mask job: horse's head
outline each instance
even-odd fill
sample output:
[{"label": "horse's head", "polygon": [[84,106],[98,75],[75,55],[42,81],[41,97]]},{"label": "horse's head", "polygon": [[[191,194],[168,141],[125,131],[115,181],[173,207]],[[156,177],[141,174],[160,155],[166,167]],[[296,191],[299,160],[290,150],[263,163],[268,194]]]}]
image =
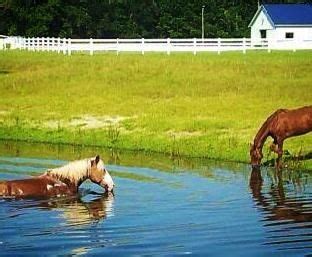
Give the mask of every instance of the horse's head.
[{"label": "horse's head", "polygon": [[112,178],[106,169],[104,165],[104,162],[101,160],[99,155],[98,155],[93,159],[91,159],[91,166],[90,173],[89,177],[91,181],[101,186],[108,192],[112,192],[115,185]]},{"label": "horse's head", "polygon": [[263,155],[260,149],[261,148],[256,147],[254,144],[250,144],[250,153],[251,163],[252,167],[259,167],[262,159],[263,157]]}]

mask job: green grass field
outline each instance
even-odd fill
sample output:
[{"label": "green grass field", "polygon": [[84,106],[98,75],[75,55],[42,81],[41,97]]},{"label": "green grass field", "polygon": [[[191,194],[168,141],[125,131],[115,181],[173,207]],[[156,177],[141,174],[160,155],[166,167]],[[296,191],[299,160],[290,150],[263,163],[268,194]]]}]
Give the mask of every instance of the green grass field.
[{"label": "green grass field", "polygon": [[[43,53],[16,51],[0,51],[0,139],[7,139],[83,145],[93,145],[117,148],[162,152],[177,156],[205,157],[247,162],[249,158],[249,145],[258,129],[267,117],[278,108],[292,108],[312,104],[312,51],[284,52],[271,52],[223,53],[219,55],[214,53],[190,54],[147,54],[143,56],[138,54],[100,54],[93,56],[78,54],[70,56],[58,55],[54,53]],[[303,154],[311,151],[312,135],[307,135],[287,140],[284,147],[293,155]],[[267,160],[273,157],[265,147],[264,152]],[[312,162],[308,161],[304,163],[311,167]]]}]

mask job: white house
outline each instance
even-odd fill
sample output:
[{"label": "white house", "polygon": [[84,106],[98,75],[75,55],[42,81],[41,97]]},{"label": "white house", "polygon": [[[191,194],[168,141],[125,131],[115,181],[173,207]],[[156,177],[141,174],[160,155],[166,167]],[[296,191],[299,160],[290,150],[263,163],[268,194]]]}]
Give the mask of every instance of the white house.
[{"label": "white house", "polygon": [[251,29],[251,38],[254,42],[265,38],[268,41],[272,48],[291,48],[295,47],[301,49],[307,48],[311,49],[312,43],[312,4],[263,4],[258,9],[249,25]]}]

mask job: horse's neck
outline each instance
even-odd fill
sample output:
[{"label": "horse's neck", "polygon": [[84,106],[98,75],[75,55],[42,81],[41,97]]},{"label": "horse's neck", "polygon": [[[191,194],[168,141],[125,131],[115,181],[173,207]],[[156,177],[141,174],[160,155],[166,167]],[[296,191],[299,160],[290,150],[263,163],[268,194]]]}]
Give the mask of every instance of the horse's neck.
[{"label": "horse's neck", "polygon": [[265,141],[267,139],[268,135],[268,130],[265,128],[261,128],[257,134],[254,140],[254,147],[258,149],[262,149]]},{"label": "horse's neck", "polygon": [[88,166],[86,166],[82,161],[70,163],[62,167],[49,170],[46,173],[46,175],[50,176],[66,184],[70,185],[74,185],[78,188],[88,177]]},{"label": "horse's neck", "polygon": [[258,149],[262,149],[263,146],[265,141],[269,135],[269,129],[277,118],[280,113],[287,111],[284,109],[279,109],[269,116],[265,122],[263,124],[259,130],[254,140],[254,147]]}]

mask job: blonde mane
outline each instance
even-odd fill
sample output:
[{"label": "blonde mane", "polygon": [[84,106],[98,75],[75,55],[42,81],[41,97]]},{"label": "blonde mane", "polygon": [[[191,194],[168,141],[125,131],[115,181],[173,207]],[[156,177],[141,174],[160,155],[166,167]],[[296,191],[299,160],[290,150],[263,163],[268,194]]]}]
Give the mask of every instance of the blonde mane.
[{"label": "blonde mane", "polygon": [[77,184],[79,181],[87,179],[89,176],[89,172],[91,168],[91,160],[89,159],[82,159],[84,160],[79,160],[71,162],[63,166],[58,168],[50,169],[45,173],[48,175],[54,177],[61,180],[62,179],[67,179],[71,181],[73,183]]}]

